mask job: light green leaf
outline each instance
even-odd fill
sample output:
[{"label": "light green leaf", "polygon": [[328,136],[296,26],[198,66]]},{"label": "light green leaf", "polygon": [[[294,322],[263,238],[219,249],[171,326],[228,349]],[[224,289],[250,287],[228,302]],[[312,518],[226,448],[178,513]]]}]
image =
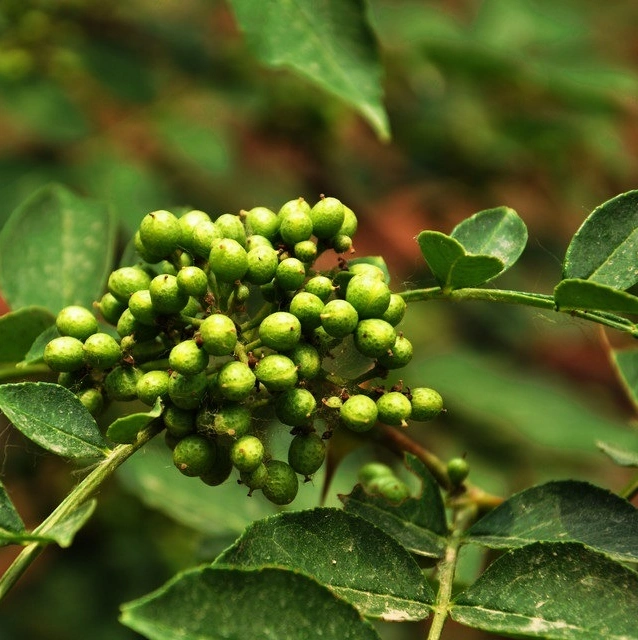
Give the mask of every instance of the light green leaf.
[{"label": "light green leaf", "polygon": [[394,539],[367,521],[338,509],[319,508],[307,511],[283,513],[256,522],[249,526],[239,540],[216,560],[216,564],[227,564],[245,567],[278,566],[304,572],[326,585],[336,594],[354,605],[365,616],[393,620],[419,620],[428,616],[434,595],[424,579],[420,569],[408,552]]},{"label": "light green leaf", "polygon": [[55,318],[47,309],[32,306],[17,310],[0,317],[0,364],[20,362],[27,353],[35,339],[46,329],[55,323]]},{"label": "light green leaf", "polygon": [[45,449],[58,455],[70,458],[89,458],[104,457],[108,452],[107,445],[101,434],[95,421],[88,411],[71,391],[56,384],[40,382],[25,382],[14,384],[0,385],[0,409],[14,425],[18,429],[27,437]]},{"label": "light green leaf", "polygon": [[588,216],[574,236],[567,250],[563,266],[563,279],[585,279],[620,290],[625,290],[638,282],[638,264],[636,260],[638,253],[638,189],[617,196],[599,206]]},{"label": "light green leaf", "polygon": [[469,541],[493,548],[510,548],[524,546],[532,542],[543,541],[579,542],[621,561],[638,562],[638,511],[625,500],[608,491],[585,482],[567,480],[552,482],[525,490],[513,496],[475,523],[467,533]]},{"label": "light green leaf", "polygon": [[66,548],[71,546],[76,533],[84,526],[94,512],[97,505],[97,500],[92,499],[83,503],[66,518],[50,529],[47,533],[47,537],[58,544],[61,547]]},{"label": "light green leaf", "polygon": [[150,424],[151,421],[157,418],[161,415],[163,408],[163,404],[159,397],[152,409],[146,412],[142,412],[128,415],[118,418],[108,426],[106,437],[112,442],[120,444],[130,444],[134,443],[139,432]]},{"label": "light green leaf", "polygon": [[453,289],[457,289],[477,286],[485,283],[494,278],[502,272],[504,268],[502,261],[494,256],[480,255],[465,255],[458,258],[451,267],[446,284],[446,288]]},{"label": "light green leaf", "polygon": [[638,297],[607,285],[600,284],[590,280],[568,279],[560,282],[555,288],[554,297],[557,308],[564,310],[572,309],[606,311],[619,313],[638,314]]},{"label": "light green leaf", "polygon": [[609,443],[598,441],[596,442],[597,447],[612,459],[616,464],[620,466],[638,468],[638,451],[632,451],[625,449],[619,448]]},{"label": "light green leaf", "polygon": [[396,539],[409,551],[420,555],[439,558],[444,555],[446,544],[447,526],[444,506],[438,485],[423,463],[411,454],[406,454],[406,465],[421,479],[422,487],[420,495],[415,498],[409,498],[398,505],[394,505],[381,497],[370,495],[358,484],[348,496],[341,496],[345,510],[368,520]]},{"label": "light green leaf", "polygon": [[79,197],[60,185],[49,185],[39,190],[14,211],[0,233],[0,288],[11,307],[15,309],[32,305],[42,306],[55,314],[66,305],[77,304],[89,307],[102,293],[112,265],[116,225],[107,207],[99,203]]},{"label": "light green leaf", "polygon": [[382,103],[382,70],[376,41],[367,19],[365,2],[361,0],[284,0],[274,3],[257,0],[229,0],[239,25],[256,56],[264,63],[273,67],[289,67],[324,90],[342,99],[359,111],[383,140],[390,137],[387,115]]},{"label": "light green leaf", "polygon": [[525,224],[515,211],[507,206],[500,207],[481,211],[464,220],[453,229],[450,236],[462,244],[467,253],[498,258],[503,264],[503,270],[508,269],[517,261],[524,249],[527,241],[527,230]]},{"label": "light green leaf", "polygon": [[566,640],[638,640],[637,614],[638,610],[638,574],[605,556],[576,543],[536,543],[507,553],[492,564],[470,588],[458,596],[451,610],[452,619],[465,625],[508,636]]},{"label": "light green leaf", "polygon": [[427,263],[433,275],[441,286],[445,286],[448,280],[448,275],[455,261],[460,257],[465,255],[465,251],[460,242],[441,232],[427,230],[419,233],[416,238],[423,256]]},{"label": "light green leaf", "polygon": [[27,366],[38,363],[44,362],[44,351],[47,344],[52,340],[60,335],[56,325],[52,324],[35,338],[21,362],[19,362],[17,366]]},{"label": "light green leaf", "polygon": [[361,618],[355,609],[309,577],[290,571],[273,568],[254,570],[217,566],[200,568],[180,573],[158,590],[139,599],[122,605],[121,622],[151,640],[226,640],[233,638],[255,638],[309,640],[316,638],[319,630],[322,640],[381,640],[370,624]]},{"label": "light green leaf", "polygon": [[25,527],[6,490],[2,482],[0,482],[0,545],[6,544],[12,542],[15,536],[25,532]]},{"label": "light green leaf", "polygon": [[628,396],[638,409],[638,350],[632,349],[624,349],[622,350],[612,350],[611,355],[619,378]]}]

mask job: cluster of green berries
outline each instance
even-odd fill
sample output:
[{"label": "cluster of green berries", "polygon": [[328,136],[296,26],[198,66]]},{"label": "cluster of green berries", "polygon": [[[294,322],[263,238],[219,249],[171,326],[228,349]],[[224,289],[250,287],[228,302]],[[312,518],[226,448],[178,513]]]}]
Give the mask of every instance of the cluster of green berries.
[{"label": "cluster of green berries", "polygon": [[[133,240],[139,263],[114,270],[108,280],[108,291],[96,305],[103,320],[116,328],[102,331],[92,311],[74,305],[61,310],[56,322],[59,335],[47,344],[43,359],[59,376],[59,382],[73,390],[92,413],[98,415],[108,401],[140,401],[151,407],[161,400],[165,440],[173,452],[174,465],[187,476],[198,477],[211,486],[222,483],[235,471],[250,493],[259,489],[274,504],[287,504],[296,497],[300,476],[307,481],[323,465],[327,440],[338,425],[359,433],[372,429],[377,421],[396,426],[432,419],[443,409],[440,394],[429,388],[367,388],[367,381],[407,365],[412,356],[412,344],[396,329],[407,308],[402,297],[390,291],[382,269],[370,263],[339,258],[334,269],[317,270],[314,263],[323,252],[351,253],[357,225],[356,215],[336,198],[323,196],[312,208],[302,197],[285,203],[277,212],[262,206],[212,219],[207,213],[194,209],[179,217],[167,211],[154,211],[143,218]],[[348,339],[371,364],[365,379],[343,380],[330,372],[332,351]],[[273,417],[292,429],[287,461],[274,459],[269,450],[268,425]]]}]

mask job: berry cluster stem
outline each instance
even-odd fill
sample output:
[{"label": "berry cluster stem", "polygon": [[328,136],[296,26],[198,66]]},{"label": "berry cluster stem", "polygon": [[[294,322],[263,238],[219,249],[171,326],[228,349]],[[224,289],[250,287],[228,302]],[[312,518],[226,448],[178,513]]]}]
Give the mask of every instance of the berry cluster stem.
[{"label": "berry cluster stem", "polygon": [[[96,490],[112,475],[119,466],[158,433],[158,426],[151,426],[139,434],[135,443],[128,445],[119,445],[84,478],[40,525],[34,529],[33,534],[44,538],[51,530],[76,510],[91,497]],[[45,543],[41,539],[27,545],[0,578],[0,599],[2,599],[44,549]]]}]

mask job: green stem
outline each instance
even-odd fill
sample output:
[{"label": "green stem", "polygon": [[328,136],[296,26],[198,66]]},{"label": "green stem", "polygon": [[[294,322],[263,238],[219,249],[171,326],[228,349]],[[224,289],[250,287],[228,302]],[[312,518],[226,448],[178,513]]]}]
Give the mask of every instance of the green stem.
[{"label": "green stem", "polygon": [[587,320],[622,331],[630,333],[633,337],[638,337],[638,326],[625,318],[601,311],[594,311],[563,309],[557,308],[554,298],[550,295],[506,290],[474,288],[464,288],[450,291],[446,291],[439,287],[410,290],[400,293],[406,302],[442,299],[448,299],[454,301],[471,301],[475,300],[493,302],[524,305],[568,314],[572,316]]},{"label": "green stem", "polygon": [[434,607],[434,613],[427,640],[439,640],[446,620],[448,616],[450,603],[452,598],[453,583],[463,534],[476,515],[476,507],[470,506],[456,512],[452,529],[444,557],[439,566],[438,572],[439,586]]},{"label": "green stem", "polygon": [[629,483],[624,489],[619,492],[620,496],[628,501],[633,500],[638,494],[638,475],[636,475]]},{"label": "green stem", "polygon": [[[139,433],[136,443],[128,445],[119,445],[112,450],[108,457],[98,464],[93,471],[82,480],[41,524],[33,530],[32,534],[45,537],[51,530],[88,500],[104,481],[108,479],[121,464],[157,434],[158,430],[155,425]],[[45,543],[38,541],[30,544],[24,548],[0,579],[0,599],[2,599],[44,549]]]},{"label": "green stem", "polygon": [[265,303],[252,319],[242,324],[239,328],[242,333],[248,330],[256,327],[268,316],[274,311],[275,305],[271,303]]},{"label": "green stem", "polygon": [[45,364],[36,364],[20,367],[9,367],[0,369],[0,384],[11,380],[44,374],[51,374],[51,369]]}]

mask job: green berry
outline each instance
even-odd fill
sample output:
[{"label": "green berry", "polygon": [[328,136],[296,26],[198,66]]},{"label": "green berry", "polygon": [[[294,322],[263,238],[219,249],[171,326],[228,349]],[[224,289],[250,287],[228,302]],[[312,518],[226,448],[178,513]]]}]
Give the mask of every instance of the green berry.
[{"label": "green berry", "polygon": [[350,431],[361,432],[368,431],[373,428],[376,422],[378,414],[378,410],[374,400],[367,396],[359,394],[352,396],[345,401],[340,409],[340,420]]},{"label": "green berry", "polygon": [[70,336],[82,341],[98,331],[98,324],[97,320],[91,311],[81,306],[76,305],[72,305],[64,308],[59,312],[56,318],[56,326],[59,332],[63,336]]},{"label": "green berry", "polygon": [[390,297],[390,301],[388,307],[381,317],[384,320],[396,327],[404,317],[407,306],[407,304],[402,296],[393,293]]},{"label": "green berry", "polygon": [[342,235],[349,236],[350,238],[354,237],[357,231],[358,225],[358,220],[352,209],[343,204],[344,219],[342,224],[337,233],[337,235]]},{"label": "green berry", "polygon": [[196,420],[197,431],[211,433],[217,435],[226,435],[234,438],[238,438],[248,434],[250,432],[252,423],[252,415],[249,409],[242,404],[227,403],[213,411],[207,409],[199,411]]},{"label": "green berry", "polygon": [[173,370],[186,375],[193,375],[202,372],[207,367],[209,358],[208,353],[201,349],[194,340],[185,340],[174,346],[169,355],[169,367]]},{"label": "green berry", "polygon": [[197,409],[201,403],[207,389],[208,380],[204,372],[193,375],[184,375],[174,371],[170,376],[169,381],[169,397],[175,406],[182,409]]},{"label": "green berry", "polygon": [[140,224],[139,230],[141,242],[146,249],[154,255],[167,256],[177,249],[180,241],[180,226],[177,218],[170,212],[163,210],[159,210],[148,214],[143,218]]},{"label": "green berry", "polygon": [[368,357],[377,358],[387,353],[395,343],[396,337],[396,331],[390,324],[383,320],[374,318],[376,319],[365,319],[360,321],[357,326],[354,335],[354,342],[355,346],[359,352]]},{"label": "green berry", "polygon": [[246,246],[246,231],[243,223],[241,219],[238,215],[230,214],[226,213],[219,216],[215,221],[215,223],[221,234],[222,238],[230,238],[235,240],[244,247]]},{"label": "green berry", "polygon": [[187,410],[171,405],[163,411],[162,418],[165,426],[168,432],[181,439],[185,436],[195,432],[195,412],[192,410]]},{"label": "green berry", "polygon": [[282,393],[276,398],[275,405],[275,412],[279,420],[286,425],[297,427],[301,427],[309,425],[312,419],[312,415],[316,408],[316,401],[312,393],[306,389],[302,388],[293,388]]},{"label": "green berry", "polygon": [[158,398],[167,396],[169,385],[169,375],[167,371],[161,370],[154,370],[143,374],[137,381],[136,388],[137,397],[145,404],[149,406],[153,406]]},{"label": "green berry", "polygon": [[299,242],[306,241],[310,238],[313,232],[313,222],[309,216],[301,210],[297,210],[289,213],[282,218],[280,224],[279,233],[282,239],[287,245],[292,246]]},{"label": "green berry", "polygon": [[195,434],[184,436],[177,444],[173,451],[173,462],[179,471],[185,475],[191,477],[198,476],[205,473],[211,469],[215,461],[215,447],[213,443],[202,436]]},{"label": "green berry", "polygon": [[324,308],[324,304],[319,297],[311,293],[301,291],[294,296],[291,301],[289,307],[289,312],[299,320],[303,331],[307,332],[321,325],[321,314]]},{"label": "green berry", "polygon": [[99,332],[91,335],[86,339],[83,346],[84,354],[84,359],[87,365],[93,368],[101,370],[109,369],[117,364],[120,360],[122,356],[122,351],[120,346],[116,340],[109,334]]},{"label": "green berry", "polygon": [[254,374],[247,364],[239,361],[232,361],[223,365],[219,372],[217,380],[217,385],[221,393],[226,399],[234,401],[241,401],[248,397],[254,389],[256,378]]},{"label": "green berry", "polygon": [[271,392],[284,391],[293,387],[297,384],[298,379],[297,368],[294,362],[289,358],[280,354],[273,354],[265,357],[257,364],[255,371],[257,379]]},{"label": "green berry", "polygon": [[134,317],[130,310],[127,307],[121,315],[116,326],[117,333],[123,338],[129,336],[134,336],[136,340],[142,341],[149,340],[157,335],[158,329],[142,323]]},{"label": "green berry", "polygon": [[[374,264],[367,262],[350,261],[348,265],[348,269],[351,276],[362,275],[370,275],[381,281],[385,282],[386,274],[380,267]],[[359,260],[366,260],[364,257]]]},{"label": "green berry", "polygon": [[270,501],[277,505],[285,505],[291,503],[297,495],[299,482],[296,474],[290,465],[283,461],[277,460],[271,460],[266,463],[268,476],[262,488],[264,496]]},{"label": "green berry", "polygon": [[324,440],[317,434],[313,432],[308,434],[301,434],[294,437],[290,444],[288,452],[288,462],[294,471],[306,477],[310,476],[318,470],[324,462],[326,454],[326,445]]},{"label": "green berry", "polygon": [[154,270],[157,275],[166,274],[173,276],[177,276],[177,268],[174,263],[166,259],[164,259],[155,266]]},{"label": "green berry", "polygon": [[237,342],[237,330],[234,323],[231,318],[223,314],[218,313],[210,316],[203,321],[199,328],[199,332],[204,348],[210,355],[217,356],[229,355],[233,353]]},{"label": "green berry", "polygon": [[385,464],[377,462],[370,462],[365,464],[359,469],[358,476],[359,482],[365,487],[372,481],[382,477],[394,477],[394,472],[392,468]]},{"label": "green berry", "polygon": [[212,247],[215,241],[221,239],[221,233],[213,221],[207,220],[200,223],[193,231],[191,241],[191,245],[193,254],[201,258],[208,258]]},{"label": "green berry", "polygon": [[311,209],[308,203],[301,197],[285,202],[279,210],[278,215],[280,221],[284,219],[291,214],[295,214],[300,212],[309,215]]},{"label": "green berry", "polygon": [[185,307],[189,300],[189,296],[178,285],[177,277],[169,274],[161,274],[152,279],[149,285],[149,288],[153,309],[156,313],[163,314],[177,314]]},{"label": "green berry", "polygon": [[264,446],[260,439],[251,435],[246,435],[234,442],[229,453],[233,464],[239,471],[248,472],[255,470],[263,461],[265,451]]},{"label": "green berry", "polygon": [[85,407],[91,415],[95,417],[101,414],[104,408],[104,398],[101,392],[95,388],[89,388],[81,391],[76,395],[80,401]]},{"label": "green berry", "polygon": [[378,398],[376,402],[378,413],[378,419],[386,424],[396,426],[407,426],[407,420],[410,416],[412,411],[410,400],[403,394],[399,392],[389,392]]},{"label": "green berry", "polygon": [[104,389],[109,399],[117,401],[130,401],[137,398],[137,383],[143,373],[137,368],[126,366],[117,366],[104,378]]},{"label": "green berry", "polygon": [[312,264],[318,255],[317,245],[311,240],[307,240],[305,241],[301,241],[295,244],[293,249],[294,257],[306,264]]},{"label": "green berry", "polygon": [[109,292],[106,292],[97,305],[97,307],[105,321],[113,325],[116,325],[121,315],[126,308],[126,304],[118,299]]},{"label": "green berry", "polygon": [[373,318],[380,318],[386,310],[389,304],[391,295],[390,290],[384,281],[379,280],[373,276],[364,274],[354,276],[349,282],[347,286],[345,299],[357,310],[360,319]]},{"label": "green berry", "polygon": [[[208,214],[199,210],[192,210],[183,214],[178,220],[180,234],[179,237],[179,245],[191,253],[196,253],[194,250],[193,237],[196,229],[201,225],[212,221]],[[210,249],[210,245],[207,252],[202,257],[207,256]]]},{"label": "green berry", "polygon": [[310,380],[316,378],[319,374],[321,370],[321,357],[315,347],[306,343],[301,343],[297,345],[287,354],[296,366],[298,371],[298,375],[300,379]]},{"label": "green berry", "polygon": [[265,207],[255,207],[245,213],[245,224],[246,228],[250,234],[263,236],[272,241],[277,234],[280,223],[278,216],[271,210]]},{"label": "green berry", "polygon": [[322,328],[330,335],[335,338],[341,339],[354,332],[358,325],[358,315],[356,310],[349,302],[339,299],[335,299],[326,303],[320,316]]},{"label": "green berry", "polygon": [[251,491],[261,489],[265,484],[268,477],[268,470],[265,464],[261,463],[257,468],[249,472],[240,472],[240,481],[247,486]]},{"label": "green berry", "polygon": [[154,326],[158,317],[158,313],[153,306],[151,295],[149,289],[143,289],[135,292],[130,296],[128,303],[128,308],[135,319],[140,323],[149,326]]},{"label": "green berry", "polygon": [[389,352],[378,357],[379,364],[388,369],[398,369],[407,365],[413,357],[413,347],[410,341],[399,334],[396,339],[394,344]]},{"label": "green berry", "polygon": [[289,257],[280,262],[276,269],[275,275],[275,279],[278,285],[285,291],[293,291],[299,289],[303,284],[306,276],[306,272],[304,264],[296,258]]},{"label": "green berry", "polygon": [[351,237],[343,234],[339,234],[331,238],[329,242],[335,253],[340,254],[350,252],[354,252],[353,247],[353,242]]},{"label": "green berry", "polygon": [[83,343],[76,338],[69,336],[63,336],[55,338],[46,344],[44,351],[44,361],[53,371],[62,372],[70,372],[78,370],[84,366]]},{"label": "green berry", "polygon": [[322,197],[322,199],[314,205],[310,211],[310,217],[313,223],[313,232],[316,237],[320,239],[328,239],[338,233],[344,221],[345,215],[343,204],[337,199],[332,197]]},{"label": "green berry", "polygon": [[154,264],[158,263],[163,259],[164,255],[162,254],[155,254],[151,251],[143,244],[139,230],[134,234],[134,246],[141,259],[150,264]]},{"label": "green berry", "polygon": [[261,285],[268,283],[274,278],[279,264],[279,259],[277,251],[271,247],[262,245],[250,249],[247,254],[247,270],[245,274],[245,279],[252,284]]},{"label": "green berry", "polygon": [[243,246],[237,241],[231,238],[224,238],[214,242],[209,255],[209,265],[211,270],[219,281],[231,283],[241,279],[246,274],[248,267],[247,253]]},{"label": "green berry", "polygon": [[253,234],[248,236],[246,242],[246,248],[248,252],[258,247],[266,247],[273,248],[272,242],[267,238],[265,236]]},{"label": "green berry", "polygon": [[377,478],[369,483],[365,488],[372,494],[380,496],[384,498],[393,504],[398,504],[410,497],[409,487],[403,482],[395,477],[386,476]]},{"label": "green berry", "polygon": [[322,399],[323,404],[330,409],[340,409],[343,404],[343,400],[338,396],[330,396]]},{"label": "green berry", "polygon": [[311,293],[320,298],[323,302],[327,302],[333,292],[334,288],[332,281],[328,277],[319,275],[320,276],[315,276],[308,280],[304,286],[304,291]]},{"label": "green berry", "polygon": [[76,393],[88,387],[91,382],[91,378],[83,368],[72,372],[60,372],[58,376],[57,383],[62,386]]},{"label": "green berry", "polygon": [[467,477],[470,469],[467,461],[464,458],[459,457],[449,460],[447,466],[447,474],[453,486],[457,487],[461,485]]},{"label": "green berry", "polygon": [[208,281],[206,273],[198,267],[194,266],[185,266],[177,272],[177,283],[180,289],[188,295],[196,298],[200,298],[206,294],[208,290]]},{"label": "green berry", "polygon": [[200,479],[206,484],[210,486],[218,486],[228,479],[233,469],[233,465],[230,456],[230,448],[232,443],[231,439],[218,437],[215,441],[216,447],[215,459],[211,468],[200,475]]},{"label": "green berry", "polygon": [[436,390],[429,388],[413,388],[411,391],[411,398],[412,412],[411,419],[417,421],[428,421],[436,417],[443,409],[443,400],[441,396]]},{"label": "green berry", "polygon": [[292,349],[299,341],[301,337],[301,324],[297,317],[287,312],[275,312],[266,317],[259,326],[259,336],[263,345],[277,351],[284,351]]}]

